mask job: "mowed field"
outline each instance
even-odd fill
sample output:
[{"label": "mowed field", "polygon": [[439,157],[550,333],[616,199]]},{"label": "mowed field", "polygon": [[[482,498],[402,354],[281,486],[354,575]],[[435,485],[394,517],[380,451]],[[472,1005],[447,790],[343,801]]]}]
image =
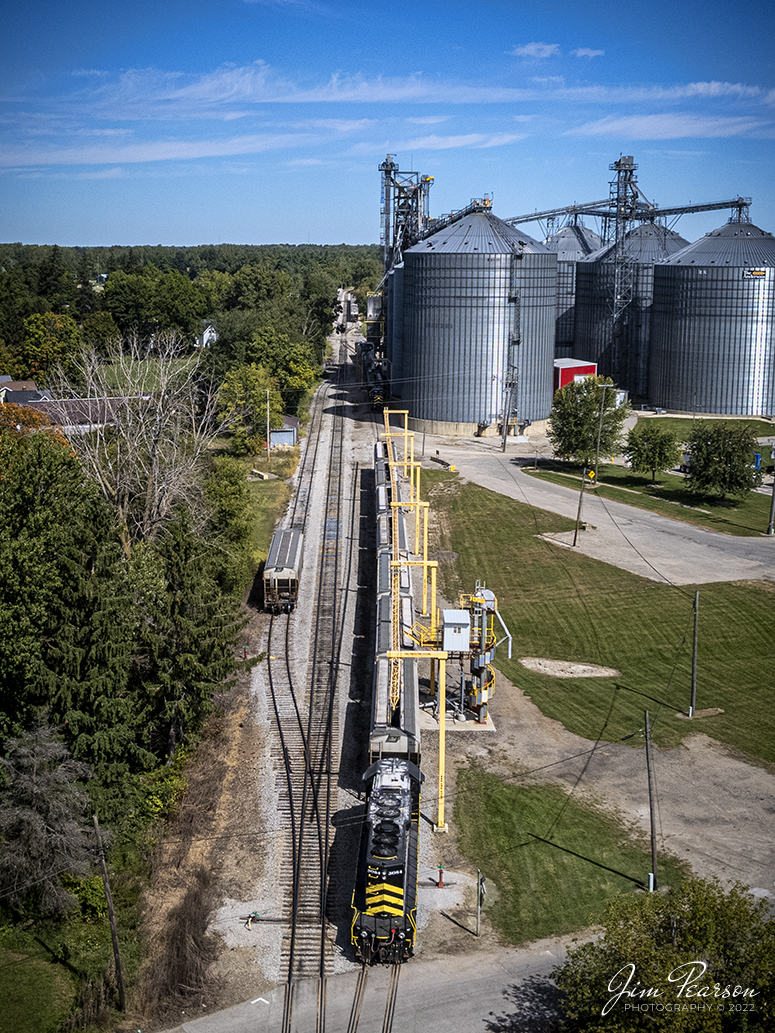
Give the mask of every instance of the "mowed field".
[{"label": "mowed field", "polygon": [[[507,661],[505,647],[498,651],[496,666],[550,718],[590,741],[624,742],[624,748],[644,751],[644,710],[649,710],[653,740],[661,747],[677,746],[684,736],[700,731],[751,763],[775,771],[775,723],[770,651],[775,631],[775,582],[750,582],[674,587],[642,578],[542,540],[538,535],[572,529],[572,520],[510,500],[445,472],[424,471],[424,494],[430,503],[435,546],[444,558],[438,572],[445,605],[456,606],[458,594],[482,582],[495,593],[501,614],[513,637],[513,659]],[[642,891],[651,865],[648,838],[603,801],[592,807],[570,796],[560,785],[528,785],[499,778],[474,759],[458,771],[454,813],[459,848],[471,866],[479,867],[498,887],[498,899],[488,912],[502,939],[513,944],[594,926],[611,896]],[[520,656],[599,665],[621,672],[618,677],[560,678],[531,671],[518,662]],[[689,709],[695,588],[700,589],[697,710],[720,708],[725,713],[692,721],[677,716]],[[691,871],[691,863],[659,852],[660,887],[675,884]]]},{"label": "mowed field", "polygon": [[[544,541],[538,535],[572,529],[573,523],[565,517],[538,510],[460,480],[453,473],[424,472],[424,493],[429,500],[442,554],[457,554],[453,562],[439,564],[441,590],[450,605],[456,604],[459,591],[471,591],[478,579],[497,595],[500,611],[514,638],[514,656],[510,662],[500,650],[496,666],[530,695],[543,712],[575,733],[590,739],[619,740],[642,726],[644,709],[650,709],[654,741],[666,747],[675,745],[695,727],[676,715],[687,710],[690,701],[694,594],[700,589],[697,709],[721,708],[725,713],[703,721],[702,732],[744,753],[752,762],[775,766],[775,709],[773,705],[772,646],[775,636],[775,582],[742,582],[673,587],[648,580]],[[536,657],[600,665],[618,670],[621,677],[560,679],[526,670],[518,657]]]}]

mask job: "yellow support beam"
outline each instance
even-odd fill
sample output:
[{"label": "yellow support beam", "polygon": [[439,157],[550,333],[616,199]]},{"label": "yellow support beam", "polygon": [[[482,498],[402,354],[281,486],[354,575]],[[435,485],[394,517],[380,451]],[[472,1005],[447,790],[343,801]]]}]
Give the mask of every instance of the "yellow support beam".
[{"label": "yellow support beam", "polygon": [[446,745],[445,741],[446,725],[446,662],[449,654],[443,650],[417,651],[391,651],[386,654],[391,661],[399,661],[406,658],[417,660],[422,659],[429,659],[432,663],[433,672],[433,660],[439,660],[439,761],[438,784],[438,801],[437,822],[434,827],[435,832],[448,832],[448,827],[445,821],[445,753]]}]

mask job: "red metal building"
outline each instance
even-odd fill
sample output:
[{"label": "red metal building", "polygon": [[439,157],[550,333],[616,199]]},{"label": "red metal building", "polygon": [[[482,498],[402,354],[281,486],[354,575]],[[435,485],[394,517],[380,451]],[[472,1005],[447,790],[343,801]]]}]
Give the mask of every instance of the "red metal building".
[{"label": "red metal building", "polygon": [[559,390],[570,383],[591,375],[597,375],[597,363],[570,358],[560,358],[554,360],[554,391]]}]

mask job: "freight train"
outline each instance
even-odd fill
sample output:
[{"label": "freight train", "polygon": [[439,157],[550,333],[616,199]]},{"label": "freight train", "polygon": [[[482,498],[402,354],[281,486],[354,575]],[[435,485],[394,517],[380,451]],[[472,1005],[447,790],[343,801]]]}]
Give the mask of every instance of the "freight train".
[{"label": "freight train", "polygon": [[[409,552],[404,512],[390,503],[400,500],[400,484],[391,476],[385,443],[375,445],[377,569],[377,594],[375,620],[376,647],[369,742],[369,766],[364,774],[367,799],[352,906],[351,942],[357,956],[365,963],[406,961],[414,952],[416,937],[420,788],[423,778],[420,769],[419,697],[416,661],[410,658],[398,659],[395,671],[386,653],[394,647],[406,652],[414,648],[411,633],[414,605],[409,565],[394,566],[394,560],[408,560]],[[393,594],[397,592],[398,642],[393,642]]]},{"label": "freight train", "polygon": [[366,340],[362,340],[357,343],[361,374],[361,380],[369,396],[373,411],[382,411],[390,399],[390,383],[386,363],[377,357],[374,344]]}]

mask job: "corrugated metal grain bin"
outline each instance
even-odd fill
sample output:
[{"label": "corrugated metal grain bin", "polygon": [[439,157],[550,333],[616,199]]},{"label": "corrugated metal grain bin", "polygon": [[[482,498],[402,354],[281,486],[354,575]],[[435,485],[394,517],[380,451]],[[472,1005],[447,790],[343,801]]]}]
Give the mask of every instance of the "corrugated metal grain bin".
[{"label": "corrugated metal grain bin", "polygon": [[511,228],[489,212],[473,212],[418,243],[404,253],[403,288],[403,356],[400,375],[400,394],[412,418],[474,430],[499,423],[504,409],[505,381],[510,365],[518,366],[517,412],[519,423],[547,418],[551,406],[556,298],[556,256],[517,228]]},{"label": "corrugated metal grain bin", "polygon": [[655,267],[652,327],[650,397],[653,404],[678,411],[742,415],[769,415],[775,411],[775,237],[750,223],[730,222],[670,257]]},{"label": "corrugated metal grain bin", "polygon": [[568,357],[573,349],[575,329],[575,302],[576,264],[602,247],[603,241],[601,237],[582,223],[578,222],[566,226],[546,238],[543,242],[549,251],[557,254],[557,300],[555,342],[555,357]]},{"label": "corrugated metal grain bin", "polygon": [[616,385],[635,395],[646,396],[648,391],[650,326],[653,291],[654,265],[685,247],[689,242],[666,227],[645,223],[630,231],[626,239],[626,252],[632,283],[632,301],[626,308],[621,327],[621,336],[615,339],[613,333],[614,245],[609,245],[578,263],[576,267],[576,295],[574,357],[597,362],[600,375],[611,377]]}]

